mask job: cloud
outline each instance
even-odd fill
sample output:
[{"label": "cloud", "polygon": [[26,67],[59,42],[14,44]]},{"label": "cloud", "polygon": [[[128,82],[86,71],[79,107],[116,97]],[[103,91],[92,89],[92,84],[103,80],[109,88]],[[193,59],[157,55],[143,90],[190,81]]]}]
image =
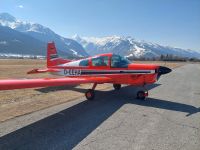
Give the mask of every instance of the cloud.
[{"label": "cloud", "polygon": [[22,5],[18,5],[17,7],[22,9],[23,8],[25,7]]}]

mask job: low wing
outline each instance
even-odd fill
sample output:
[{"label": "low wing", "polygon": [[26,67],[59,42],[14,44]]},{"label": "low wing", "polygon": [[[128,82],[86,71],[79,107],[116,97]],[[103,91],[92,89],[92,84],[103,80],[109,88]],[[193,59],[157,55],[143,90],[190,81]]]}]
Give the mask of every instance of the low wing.
[{"label": "low wing", "polygon": [[75,78],[71,77],[66,77],[64,78],[53,78],[35,79],[12,79],[0,80],[0,90],[5,90],[20,89],[29,88],[44,87],[55,86],[70,85],[74,85],[86,83],[108,83],[112,82],[112,79],[107,77],[83,77]]}]

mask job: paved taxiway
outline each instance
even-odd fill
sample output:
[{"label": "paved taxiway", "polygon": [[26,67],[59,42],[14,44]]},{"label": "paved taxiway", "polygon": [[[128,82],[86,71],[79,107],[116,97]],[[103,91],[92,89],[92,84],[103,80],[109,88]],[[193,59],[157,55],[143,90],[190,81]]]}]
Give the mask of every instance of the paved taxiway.
[{"label": "paved taxiway", "polygon": [[0,150],[9,149],[59,149],[132,149],[139,150],[144,149],[148,150],[153,149],[161,150],[162,149],[176,150],[180,149],[191,150],[200,150],[200,65],[196,64],[189,64],[173,70],[170,74],[162,76],[158,83],[148,88],[150,88],[148,101],[141,101],[134,99],[136,90],[132,87],[125,87],[118,91],[97,91],[96,96],[96,100],[91,102],[84,99],[84,98],[36,112],[9,120],[0,124]]}]

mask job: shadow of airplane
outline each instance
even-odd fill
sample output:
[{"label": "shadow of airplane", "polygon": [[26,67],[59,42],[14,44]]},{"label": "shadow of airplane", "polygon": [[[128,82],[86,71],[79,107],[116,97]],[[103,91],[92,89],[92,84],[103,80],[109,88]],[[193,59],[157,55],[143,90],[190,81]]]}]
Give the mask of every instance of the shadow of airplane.
[{"label": "shadow of airplane", "polygon": [[50,87],[38,88],[34,90],[41,92],[42,93],[46,93],[59,91],[68,90],[72,90],[78,85],[66,85],[62,86],[58,86]]},{"label": "shadow of airplane", "polygon": [[187,113],[186,116],[189,116],[196,113],[200,112],[200,108],[197,108],[191,105],[185,104],[174,102],[172,102],[164,100],[156,99],[152,98],[148,98],[148,101],[147,102],[143,101],[132,101],[131,104],[134,104],[144,106],[156,108],[169,110],[174,111],[184,112]]},{"label": "shadow of airplane", "polygon": [[[196,113],[200,111],[199,109],[193,106],[176,102],[172,102],[164,100],[158,99],[149,98],[149,101],[141,101],[133,99],[133,87],[125,87],[118,91],[97,91],[95,101],[84,101],[53,115],[36,122],[32,124],[27,126],[1,137],[0,142],[0,150],[9,149],[21,149],[19,150],[28,149],[32,150],[41,149],[72,149],[101,124],[106,120],[121,107],[125,104],[129,103],[130,104],[138,105],[163,109],[192,114]],[[154,88],[153,87],[148,88]]]},{"label": "shadow of airplane", "polygon": [[[84,93],[88,90],[86,89],[84,89],[77,87],[79,85],[63,85],[65,86],[61,86],[47,87],[35,89],[37,91],[42,93],[46,93],[60,91],[67,90],[71,90],[79,92]],[[162,85],[160,84],[155,83],[155,84],[148,85],[146,86],[148,90],[150,90],[156,87]],[[143,87],[131,86],[124,86],[127,87],[131,87],[135,89],[135,92],[138,88],[139,89]]]}]

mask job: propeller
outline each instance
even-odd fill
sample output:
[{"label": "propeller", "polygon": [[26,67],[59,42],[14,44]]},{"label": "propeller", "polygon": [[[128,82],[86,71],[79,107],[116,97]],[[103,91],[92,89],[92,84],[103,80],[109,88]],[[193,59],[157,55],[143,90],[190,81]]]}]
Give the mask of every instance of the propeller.
[{"label": "propeller", "polygon": [[158,76],[157,74],[157,81],[159,79],[161,75],[169,73],[172,71],[170,68],[162,66],[158,66],[160,67],[157,69]]}]

